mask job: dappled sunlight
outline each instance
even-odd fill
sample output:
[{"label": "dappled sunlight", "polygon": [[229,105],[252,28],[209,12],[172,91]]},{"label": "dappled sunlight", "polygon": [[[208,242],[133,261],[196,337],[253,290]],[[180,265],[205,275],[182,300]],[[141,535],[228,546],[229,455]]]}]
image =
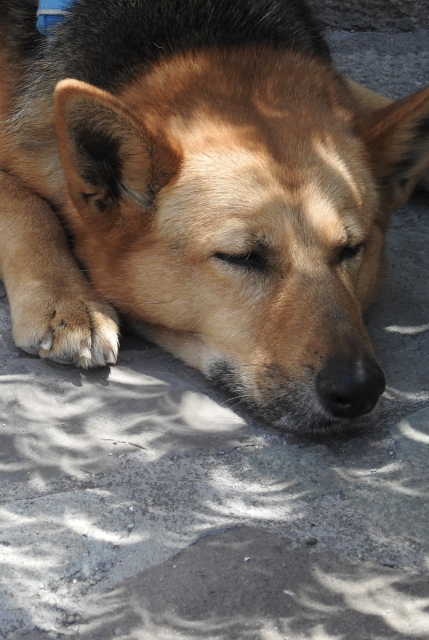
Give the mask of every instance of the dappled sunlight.
[{"label": "dappled sunlight", "polygon": [[[240,640],[253,640],[260,637],[255,635],[255,629],[251,623],[237,616],[235,620],[225,620],[209,619],[193,621],[184,619],[174,614],[166,614],[162,622],[158,620],[142,607],[134,606],[131,618],[133,619],[132,632],[134,640],[184,640],[188,640],[192,637],[223,640],[231,633],[240,629]],[[124,620],[123,614],[113,615],[109,607],[102,617],[108,620],[107,626],[115,629],[115,633],[120,636],[124,629],[129,627],[129,620]],[[93,634],[97,633],[96,638],[102,640],[102,636],[98,635],[105,625],[100,625],[100,620],[97,618],[85,626],[85,638],[91,638]],[[123,601],[119,608],[125,610],[129,607],[129,603]],[[114,605],[120,604],[115,602]]]},{"label": "dappled sunlight", "polygon": [[[343,222],[339,213],[337,204],[333,198],[324,194],[320,186],[315,182],[307,185],[301,188],[300,192],[302,200],[302,206],[306,219],[316,233],[318,238],[322,239],[328,247],[342,242],[347,242],[347,233]],[[310,260],[308,266],[310,273],[314,273],[315,267],[314,260]]]},{"label": "dappled sunlight", "polygon": [[301,605],[314,612],[317,612],[324,616],[329,615],[334,615],[343,612],[343,606],[340,604],[333,605],[324,603],[317,599],[317,593],[311,592],[304,590],[299,594],[299,601]]},{"label": "dappled sunlight", "polygon": [[[107,628],[119,636],[124,633],[132,633],[132,637],[138,640],[189,640],[190,637],[224,640],[231,637],[243,640],[347,640],[356,640],[344,634],[332,633],[324,625],[310,620],[306,621],[307,616],[303,610],[301,619],[291,615],[280,616],[274,621],[256,615],[249,610],[245,615],[241,606],[235,615],[217,616],[210,615],[210,606],[206,615],[192,619],[170,610],[166,607],[155,614],[146,606],[146,596],[139,600],[131,594],[123,593],[119,590],[112,596],[100,599],[102,606],[84,626],[82,638],[89,639],[104,640]],[[307,627],[299,630],[298,627]]]},{"label": "dappled sunlight", "polygon": [[33,463],[29,461],[25,462],[11,462],[7,461],[6,463],[0,463],[0,472],[4,472],[9,474],[18,471],[24,471],[28,469],[33,469]]},{"label": "dappled sunlight", "polygon": [[393,474],[400,475],[409,471],[404,463],[389,463],[377,469],[359,468],[348,469],[346,468],[339,468],[335,469],[337,475],[352,485],[358,482],[373,485],[377,484],[377,491],[383,491],[386,495],[391,494],[402,495],[404,496],[425,498],[427,494],[427,487],[422,485],[421,489],[406,486],[407,480],[413,481],[413,476],[394,478],[389,478],[386,474]]},{"label": "dappled sunlight", "polygon": [[[19,500],[2,509],[0,540],[10,541],[10,546],[0,548],[3,570],[14,595],[8,597],[11,607],[32,611],[31,600],[37,595],[38,606],[50,607],[52,603],[73,611],[75,599],[80,597],[79,586],[87,580],[105,589],[154,564],[159,564],[197,540],[201,535],[220,528],[240,525],[249,521],[282,524],[300,517],[299,509],[294,506],[293,482],[276,482],[267,486],[255,481],[247,484],[225,469],[210,476],[201,468],[193,469],[193,462],[185,457],[176,463],[153,456],[153,452],[139,451],[120,459],[120,467],[99,482],[100,487],[84,486],[78,488],[73,485],[56,499],[53,495],[41,496],[36,500]],[[214,625],[220,630],[230,627],[221,621]],[[196,622],[185,627],[198,629],[201,625]],[[128,490],[128,477],[133,477],[134,481]],[[141,484],[134,482],[141,475]],[[49,624],[55,625],[51,615]]]},{"label": "dappled sunlight", "polygon": [[385,331],[394,334],[411,335],[415,335],[423,333],[429,330],[429,324],[424,324],[419,326],[407,326],[391,325],[385,327]]},{"label": "dappled sunlight", "polygon": [[269,494],[273,500],[277,499],[280,500],[284,498],[284,492],[293,488],[295,484],[295,480],[280,482],[276,482],[270,483],[268,487],[259,481],[250,482],[248,478],[241,480],[230,471],[223,468],[220,474],[212,475],[211,482],[212,486],[216,488],[217,494],[222,497],[227,497],[230,493],[248,496],[251,495],[253,499],[258,496],[265,497]]},{"label": "dappled sunlight", "polygon": [[[292,515],[298,517],[290,506],[285,504],[284,497],[274,501],[270,496],[260,496],[265,498],[265,504],[255,505],[250,505],[245,501],[237,498],[223,499],[222,503],[210,505],[211,516],[205,515],[206,524],[221,519],[220,524],[228,524],[246,522],[250,518],[256,522],[260,521],[279,522],[286,522]],[[222,523],[222,516],[226,519]],[[230,514],[234,514],[233,518]]]},{"label": "dappled sunlight", "polygon": [[25,594],[27,598],[32,591],[37,592],[40,582],[40,574],[43,569],[44,576],[49,575],[50,571],[57,566],[57,562],[52,557],[50,552],[51,550],[49,545],[42,541],[38,546],[37,557],[34,557],[34,550],[29,546],[18,549],[13,547],[9,547],[2,551],[4,558],[1,563],[4,567],[7,563],[9,578],[14,569],[16,570],[16,578],[18,578],[18,584],[22,584],[23,575],[18,575],[19,570],[25,567]]},{"label": "dappled sunlight", "polygon": [[341,640],[345,637],[343,634],[339,635],[332,635],[329,631],[329,633],[323,629],[316,629],[308,634],[307,638],[303,637],[302,640],[316,640]]},{"label": "dappled sunlight", "polygon": [[[191,371],[157,348],[122,353],[117,367],[85,372],[15,354],[2,377],[0,476],[0,564],[7,611],[19,611],[24,623],[73,636],[77,627],[62,624],[70,616],[85,609],[85,625],[78,628],[83,640],[105,640],[128,630],[136,640],[186,640],[190,637],[213,640],[235,637],[245,640],[355,640],[360,624],[375,624],[374,638],[399,640],[399,635],[429,636],[429,594],[425,587],[409,588],[407,570],[429,572],[426,457],[429,438],[426,424],[405,420],[393,428],[399,417],[429,401],[426,361],[419,354],[428,331],[425,315],[405,308],[404,317],[378,317],[378,342],[386,352],[388,381],[384,422],[389,431],[352,435],[344,440],[299,444],[279,434],[252,426],[223,406],[198,373]],[[193,617],[190,607],[174,607],[169,600],[172,593],[187,590],[171,581],[180,564],[164,579],[149,580],[150,573],[212,535],[244,525],[271,532],[294,542],[292,558],[306,552],[313,569],[296,570],[269,565],[269,551],[249,576],[238,582],[234,612],[208,611],[216,599],[218,565],[205,576],[210,585],[201,594],[201,608],[208,608],[204,618]],[[328,549],[345,567],[350,558],[358,564],[342,574],[341,567],[322,563]],[[250,567],[254,555],[243,546],[237,548],[243,566]],[[160,592],[163,605],[156,614],[145,598]],[[284,571],[284,581],[273,595],[270,591],[276,569]],[[84,609],[93,596],[108,606]],[[254,582],[259,587],[248,601],[242,594]],[[269,613],[267,617],[256,611],[259,601]],[[145,590],[139,593],[138,586],[148,573]],[[403,360],[410,346],[414,345],[409,361]],[[201,577],[191,573],[189,584]],[[232,580],[236,569],[227,565]]]},{"label": "dappled sunlight", "polygon": [[[315,490],[323,494],[367,484],[387,495],[421,499],[424,493],[418,484],[408,487],[403,463],[393,459],[374,470],[366,456],[354,457],[355,465],[320,446],[307,448],[295,445],[284,446],[280,437],[275,448],[259,435],[250,445],[243,420],[185,382],[173,391],[163,378],[147,377],[141,389],[134,380],[143,374],[132,370],[103,386],[79,375],[80,387],[69,383],[60,395],[51,386],[43,386],[36,426],[31,420],[32,402],[14,405],[17,422],[0,428],[14,441],[14,454],[21,457],[26,479],[38,500],[13,500],[0,513],[2,531],[0,538],[11,544],[0,548],[2,567],[14,595],[8,596],[9,606],[27,611],[39,623],[31,601],[37,596],[39,611],[45,610],[45,628],[55,628],[59,606],[68,616],[82,601],[81,585],[89,584],[99,591],[111,590],[140,571],[158,566],[205,535],[223,528],[251,525],[274,531],[289,531],[308,518],[308,503]],[[172,638],[187,639],[190,633],[221,640],[236,629],[243,640],[287,638],[294,640],[356,640],[347,633],[333,632],[327,621],[342,616],[340,603],[319,599],[318,590],[285,586],[277,623],[252,618],[253,614],[192,620],[180,615],[152,621],[142,602],[135,602],[135,638],[165,637],[174,628]],[[96,634],[108,622],[122,628],[125,618],[116,607],[87,624]],[[420,446],[427,443],[414,426],[402,435]],[[421,627],[425,625],[422,603],[413,605]],[[189,442],[195,442],[202,455],[189,456]],[[50,465],[57,475],[55,483],[42,470]],[[259,569],[253,573],[270,581],[270,571]],[[28,386],[21,387],[18,401],[25,400]],[[29,475],[26,466],[28,459],[35,466]],[[236,458],[218,458],[218,451]],[[126,598],[121,606],[126,611],[130,603]],[[366,608],[354,608],[357,613],[366,614]],[[295,614],[288,606],[302,608]],[[55,485],[57,498],[50,494]],[[12,469],[5,462],[4,471]],[[373,535],[370,521],[367,530]]]},{"label": "dappled sunlight", "polygon": [[342,178],[347,185],[354,196],[355,202],[358,207],[362,206],[363,200],[362,185],[359,185],[355,177],[354,177],[343,156],[341,156],[335,147],[335,141],[331,136],[327,135],[324,136],[323,140],[315,135],[313,138],[313,146],[316,152],[323,161],[336,173]]},{"label": "dappled sunlight", "polygon": [[[49,614],[50,607],[54,605],[62,610],[72,607],[81,581],[86,580],[100,581],[104,574],[103,567],[120,552],[125,559],[128,546],[136,547],[150,538],[151,533],[142,531],[137,534],[129,527],[133,515],[124,504],[106,492],[93,493],[89,492],[63,494],[61,502],[52,500],[50,496],[38,499],[37,506],[33,507],[31,501],[18,501],[2,508],[0,514],[1,527],[0,564],[10,608],[32,611],[31,603],[35,596],[39,603],[45,603],[38,613],[33,612],[35,623],[41,624],[40,615],[48,617],[44,621],[45,628],[55,627],[58,610]],[[102,511],[99,507],[99,501],[110,497],[114,504],[106,504]]]},{"label": "dappled sunlight", "polygon": [[149,531],[139,531],[139,533],[125,529],[117,531],[109,531],[91,522],[90,518],[80,517],[66,514],[63,521],[63,526],[67,527],[70,531],[75,533],[80,536],[90,537],[94,541],[106,542],[111,544],[124,545],[128,546],[135,545],[150,539],[150,535]]},{"label": "dappled sunlight", "polygon": [[[232,412],[229,421],[225,420],[226,415],[224,406],[214,403],[209,397],[193,391],[185,391],[182,396],[179,414],[186,423],[188,425],[197,432],[213,433],[214,430],[218,433],[231,430],[231,421],[234,421]],[[240,423],[237,417],[235,422]]]},{"label": "dappled sunlight", "polygon": [[201,516],[206,525],[210,523],[213,528],[222,524],[232,525],[248,522],[249,518],[256,522],[260,521],[279,522],[287,522],[300,517],[299,508],[294,503],[301,496],[292,491],[295,481],[270,483],[268,487],[264,484],[256,481],[252,482],[247,478],[241,480],[223,468],[220,474],[212,474],[210,481],[212,500],[203,502]]},{"label": "dappled sunlight", "polygon": [[[346,636],[343,634],[333,634],[324,629],[321,624],[322,628],[317,628],[312,630],[307,633],[303,634],[294,634],[292,631],[292,635],[289,636],[290,640],[343,640]],[[262,634],[262,639],[265,640],[264,636]],[[289,638],[286,635],[286,640]],[[281,637],[279,640],[283,640]]]},{"label": "dappled sunlight", "polygon": [[359,468],[335,468],[334,470],[340,475],[346,479],[348,479],[353,483],[356,479],[365,478],[375,473],[379,475],[402,470],[403,466],[402,464],[397,462],[392,462],[394,463],[389,463],[377,469]]},{"label": "dappled sunlight", "polygon": [[399,426],[399,430],[404,436],[413,441],[424,444],[429,445],[429,434],[423,433],[417,429],[412,427],[410,424],[405,421],[402,421]]},{"label": "dappled sunlight", "polygon": [[411,402],[420,403],[429,401],[429,391],[422,390],[414,391],[399,389],[392,386],[388,385],[384,393],[383,398],[390,400],[403,400]]},{"label": "dappled sunlight", "polygon": [[[373,318],[374,342],[389,383],[379,424],[372,433],[347,434],[336,439],[298,441],[239,417],[219,403],[219,392],[210,389],[201,376],[155,347],[121,348],[118,366],[82,372],[21,354],[13,346],[9,324],[2,324],[0,435],[0,637],[52,637],[104,640],[127,637],[136,640],[358,640],[371,637],[375,640],[429,637],[429,516],[427,460],[429,431],[415,422],[397,420],[429,403],[427,348],[429,329],[427,309],[427,227],[426,211],[408,209],[391,232],[391,286]],[[294,178],[285,188],[272,178],[272,167],[262,163],[261,155],[250,161],[244,154],[225,165],[225,145],[232,146],[229,127],[216,144],[218,155],[199,157],[198,187],[209,204],[207,217],[196,216],[203,237],[212,242],[206,222],[212,218],[226,247],[247,251],[249,238],[234,220],[227,229],[232,205],[256,234],[265,229],[269,238],[290,237],[290,229],[277,226],[285,211],[297,212],[294,188],[313,180],[321,183],[305,196],[309,216],[319,233],[336,233],[354,207],[370,208],[351,155],[328,137],[314,138],[314,148],[298,146],[287,163],[304,166],[285,173]],[[188,216],[189,204],[195,203],[195,172],[186,187],[187,202],[168,209],[183,237],[182,217],[176,215],[179,205]],[[269,118],[288,118],[267,95],[265,103],[255,98],[255,106]],[[190,109],[187,78],[182,77],[183,104]],[[229,116],[236,125],[244,116],[239,110]],[[232,534],[244,525],[249,528],[247,537]],[[264,291],[264,284],[254,285],[253,297]],[[321,228],[314,213],[322,215],[326,224]],[[249,295],[243,286],[236,302]],[[265,214],[264,229],[259,225],[261,210]],[[294,134],[286,125],[282,138]],[[273,140],[283,154],[281,140]],[[305,294],[299,302],[306,309]],[[260,546],[252,543],[260,535]]]},{"label": "dappled sunlight", "polygon": [[414,597],[401,590],[397,576],[391,577],[372,575],[360,579],[355,577],[352,579],[333,574],[328,574],[315,568],[315,574],[320,583],[326,588],[341,596],[348,607],[367,615],[380,616],[389,627],[400,633],[422,637],[427,637],[429,630],[429,597],[424,598]]},{"label": "dappled sunlight", "polygon": [[[61,385],[57,377],[44,374],[36,387],[32,378],[21,375],[9,375],[2,378],[4,393],[3,425],[0,424],[0,438],[8,438],[10,455],[0,460],[0,472],[11,473],[15,471],[30,472],[28,480],[33,481],[36,473],[41,482],[46,474],[66,475],[81,478],[88,472],[96,473],[109,462],[108,457],[139,449],[150,449],[153,455],[162,457],[170,451],[180,449],[182,445],[177,446],[181,439],[204,438],[215,430],[218,438],[236,437],[245,423],[230,410],[219,405],[202,392],[192,391],[192,386],[176,376],[170,376],[158,365],[158,377],[143,374],[130,368],[116,366],[102,384],[97,384],[97,373],[73,371]],[[8,387],[14,390],[12,395],[7,393]],[[172,377],[175,385],[169,383]]]},{"label": "dappled sunlight", "polygon": [[[81,640],[102,640],[115,635],[144,640],[155,638],[186,640],[190,637],[211,640],[234,638],[242,640],[356,640],[357,629],[366,629],[364,637],[401,639],[403,634],[426,638],[429,627],[427,608],[429,597],[413,595],[413,587],[408,577],[371,564],[341,563],[331,555],[319,555],[291,546],[278,536],[245,527],[203,538],[167,562],[137,574],[108,593],[98,595],[90,600],[85,610],[85,623],[80,628]],[[239,585],[240,597],[234,598],[234,591]]]},{"label": "dappled sunlight", "polygon": [[[123,385],[128,385],[138,387],[139,393],[141,388],[153,386],[153,379],[149,378],[145,379],[137,375],[131,370],[124,369],[119,367],[112,367],[110,371],[109,378],[109,382],[116,382]],[[168,382],[160,380],[159,379],[158,384],[159,387],[168,387]],[[157,392],[151,397],[157,397],[161,392]],[[159,373],[166,376],[166,372],[160,371]],[[173,377],[178,377],[173,374],[170,375]],[[129,394],[132,395],[132,390]]]}]

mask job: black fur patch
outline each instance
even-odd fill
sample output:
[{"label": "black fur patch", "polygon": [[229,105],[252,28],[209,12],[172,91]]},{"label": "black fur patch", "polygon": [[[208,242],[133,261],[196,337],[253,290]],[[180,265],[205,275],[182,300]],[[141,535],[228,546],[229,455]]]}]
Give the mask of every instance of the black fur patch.
[{"label": "black fur patch", "polygon": [[415,132],[416,140],[419,141],[426,140],[429,136],[429,117],[425,117],[415,128]]},{"label": "black fur patch", "polygon": [[[44,49],[44,61],[57,75],[57,80],[66,77],[73,77],[111,91],[134,77],[136,73],[164,56],[183,51],[212,46],[224,47],[264,43],[280,48],[302,51],[330,63],[330,54],[319,27],[310,10],[303,0],[188,0],[181,2],[174,0],[129,0],[121,3],[116,0],[79,0],[71,9],[67,18],[55,30],[55,34]],[[28,0],[0,0],[0,9],[15,17],[16,39],[24,41],[28,36],[33,43],[40,42],[34,25],[36,2]]]},{"label": "black fur patch", "polygon": [[408,149],[402,158],[392,166],[389,175],[381,177],[378,181],[379,187],[386,195],[390,195],[396,183],[402,190],[406,187],[410,177],[409,175],[412,171],[413,167],[419,163],[424,155],[427,151],[427,144],[429,136],[429,117],[425,117],[413,128],[413,136],[408,146]]},{"label": "black fur patch", "polygon": [[27,58],[33,57],[43,44],[44,38],[39,32],[36,27],[36,15],[38,3],[37,0],[25,0],[13,2],[6,0],[0,0],[0,29],[1,39],[12,52],[19,57]]},{"label": "black fur patch", "polygon": [[[122,163],[120,155],[121,144],[120,141],[111,136],[107,135],[105,132],[95,131],[88,126],[81,126],[73,132],[78,152],[82,158],[82,165],[83,169],[82,176],[86,183],[102,191],[105,197],[117,201],[120,197],[120,184],[122,177]],[[97,201],[99,210],[103,210],[107,207],[103,200]],[[91,194],[87,194],[89,199]]]},{"label": "black fur patch", "polygon": [[237,391],[240,386],[234,368],[225,361],[219,360],[211,365],[207,377],[213,384],[227,391]]}]

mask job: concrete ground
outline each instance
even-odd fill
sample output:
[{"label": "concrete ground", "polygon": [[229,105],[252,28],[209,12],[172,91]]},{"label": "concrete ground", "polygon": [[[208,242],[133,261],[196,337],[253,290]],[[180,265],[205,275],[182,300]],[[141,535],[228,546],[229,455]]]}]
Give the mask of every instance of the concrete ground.
[{"label": "concrete ground", "polygon": [[313,9],[315,14],[322,24],[329,28],[365,31],[376,31],[399,32],[414,31],[420,28],[426,30],[429,26],[429,0],[360,0],[356,2],[348,0],[307,0]]},{"label": "concrete ground", "polygon": [[[419,195],[395,216],[389,237],[389,270],[383,293],[367,319],[389,382],[378,424],[372,431],[344,439],[300,441],[255,423],[195,373],[158,348],[131,337],[125,337],[116,367],[85,372],[32,358],[13,347],[6,295],[0,293],[0,476],[0,638],[10,640],[46,640],[52,638],[147,640],[393,640],[429,638],[429,516],[427,463],[429,448],[429,196]],[[331,32],[330,36],[338,66],[357,80],[396,98],[429,84],[429,33],[388,34]]]}]

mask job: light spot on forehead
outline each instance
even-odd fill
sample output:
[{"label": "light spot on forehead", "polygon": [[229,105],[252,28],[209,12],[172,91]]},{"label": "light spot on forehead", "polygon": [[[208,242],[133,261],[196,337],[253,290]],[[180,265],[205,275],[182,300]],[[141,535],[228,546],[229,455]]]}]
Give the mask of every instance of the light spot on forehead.
[{"label": "light spot on forehead", "polygon": [[302,209],[304,216],[304,221],[310,225],[311,229],[317,236],[330,245],[347,241],[347,232],[341,217],[333,201],[320,188],[317,184],[312,183],[301,188],[300,193],[300,197]]},{"label": "light spot on forehead", "polygon": [[363,202],[363,196],[359,185],[355,177],[351,172],[346,163],[335,148],[334,143],[330,138],[326,137],[323,141],[318,139],[314,139],[314,148],[319,157],[343,180],[353,195],[356,204],[359,208]]},{"label": "light spot on forehead", "polygon": [[211,250],[238,253],[248,250],[263,237],[273,239],[284,236],[287,223],[286,211],[289,198],[284,185],[279,183],[272,165],[273,161],[261,151],[235,148],[232,154],[213,146],[204,152],[193,154],[185,160],[180,178],[174,185],[165,188],[159,198],[158,224],[170,235],[182,239],[182,245],[188,245],[187,238],[193,238],[200,251]]},{"label": "light spot on forehead", "polygon": [[279,192],[281,188],[275,177],[274,163],[264,150],[242,148],[238,147],[228,150],[226,145],[221,148],[216,148],[197,154],[190,159],[187,169],[192,180],[202,177],[208,189],[221,191],[227,186],[231,192],[235,191],[239,197],[250,191],[254,197],[261,196],[269,189]]},{"label": "light spot on forehead", "polygon": [[171,188],[167,187],[162,195],[161,199],[169,198],[169,210],[173,216],[179,209],[183,220],[189,216],[194,219],[198,209],[198,219],[204,218],[204,224],[225,218],[225,222],[236,217],[250,219],[260,215],[269,208],[268,204],[285,199],[285,189],[276,179],[271,160],[261,151],[238,148],[231,149],[213,148],[200,152],[185,159],[179,179]]}]

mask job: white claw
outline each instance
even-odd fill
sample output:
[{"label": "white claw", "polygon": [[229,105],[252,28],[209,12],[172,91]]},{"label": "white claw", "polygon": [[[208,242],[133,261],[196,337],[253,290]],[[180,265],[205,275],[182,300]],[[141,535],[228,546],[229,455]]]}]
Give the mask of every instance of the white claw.
[{"label": "white claw", "polygon": [[84,359],[91,360],[92,356],[91,357],[91,352],[88,346],[86,345],[82,345],[80,351],[80,357]]},{"label": "white claw", "polygon": [[40,344],[40,348],[46,351],[49,351],[53,345],[54,337],[52,330],[48,330],[44,335],[41,340]]},{"label": "white claw", "polygon": [[104,353],[105,359],[107,364],[115,364],[116,362],[116,358],[114,353],[111,349],[107,349]]}]

